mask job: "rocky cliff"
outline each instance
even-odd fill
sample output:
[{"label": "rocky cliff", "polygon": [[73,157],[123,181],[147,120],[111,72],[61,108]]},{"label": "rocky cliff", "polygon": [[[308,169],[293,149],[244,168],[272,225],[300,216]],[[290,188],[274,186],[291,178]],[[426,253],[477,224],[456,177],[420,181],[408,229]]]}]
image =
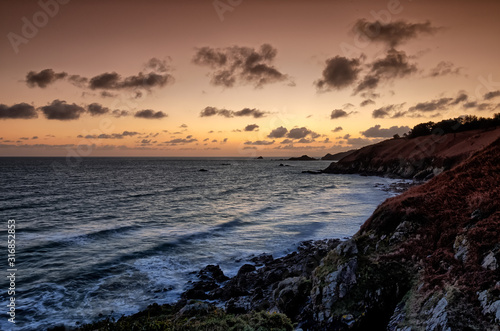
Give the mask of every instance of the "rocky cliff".
[{"label": "rocky cliff", "polygon": [[362,148],[334,163],[324,170],[325,173],[358,173],[372,175],[389,175],[406,178],[429,179],[445,170],[450,169],[464,160],[473,153],[490,144],[500,137],[500,127],[486,130],[477,130],[440,135],[434,134],[411,139],[407,138],[392,139]]}]

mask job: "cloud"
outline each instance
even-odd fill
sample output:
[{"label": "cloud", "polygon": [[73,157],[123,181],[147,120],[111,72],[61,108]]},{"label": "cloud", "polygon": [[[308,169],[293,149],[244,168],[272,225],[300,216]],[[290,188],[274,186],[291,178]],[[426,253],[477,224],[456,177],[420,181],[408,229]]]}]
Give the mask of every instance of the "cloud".
[{"label": "cloud", "polygon": [[409,63],[409,59],[405,52],[393,49],[389,49],[384,58],[376,60],[369,65],[370,71],[357,86],[355,90],[355,94],[365,90],[370,90],[374,89],[383,81],[389,81],[398,78],[402,78],[417,72],[417,68],[415,64]]},{"label": "cloud", "polygon": [[165,141],[164,144],[171,145],[171,146],[187,144],[199,141],[195,138],[178,138],[167,141]]},{"label": "cloud", "polygon": [[185,124],[183,124],[178,127],[183,128],[184,128],[184,129],[189,127]]},{"label": "cloud", "polygon": [[[153,88],[162,87],[175,81],[174,77],[166,71],[170,69],[165,60],[160,60],[156,58],[152,58],[145,65],[146,72],[139,72],[138,74],[124,77],[115,72],[106,72],[89,78],[76,74],[70,75],[65,72],[56,73],[53,69],[45,69],[38,73],[31,71],[26,75],[26,82],[31,88],[36,86],[44,88],[57,80],[66,79],[70,83],[80,88],[89,88],[93,90],[101,89],[102,90],[115,90],[128,89],[132,90],[142,88],[149,91]],[[100,92],[102,97],[112,97],[116,94]],[[136,93],[136,97],[140,97],[142,93]]]},{"label": "cloud", "polygon": [[496,90],[498,91],[492,91],[485,94],[484,97],[485,100],[490,100],[499,96],[500,96],[500,90]]},{"label": "cloud", "polygon": [[33,87],[37,86],[41,88],[44,88],[58,80],[66,78],[68,74],[65,72],[61,72],[57,73],[50,69],[45,69],[37,73],[37,72],[32,71],[29,72],[26,77],[26,82],[29,87]]},{"label": "cloud", "polygon": [[244,85],[248,84],[253,85],[257,88],[263,87],[264,85],[288,80],[293,85],[288,75],[282,73],[272,65],[277,54],[277,49],[269,44],[263,44],[258,50],[248,47],[232,46],[234,47],[219,48],[203,47],[198,49],[192,60],[193,63],[202,66],[210,67],[213,71],[209,74],[211,78],[211,84],[215,86],[233,87],[237,84]]},{"label": "cloud", "polygon": [[47,119],[52,120],[74,120],[79,119],[81,114],[85,112],[84,108],[75,104],[68,104],[63,99],[63,101],[56,99],[50,104],[46,106],[40,107],[40,109],[44,114]]},{"label": "cloud", "polygon": [[398,118],[403,113],[399,112],[392,115],[391,114],[391,113],[398,110],[402,108],[405,103],[401,103],[403,104],[393,104],[389,105],[373,110],[372,115],[373,118],[378,118],[393,117],[397,114],[399,114]]},{"label": "cloud", "polygon": [[489,103],[479,103],[475,101],[471,102],[468,102],[463,104],[463,108],[467,109],[474,108],[479,111],[491,110],[495,110],[496,109],[500,106],[500,104],[496,105]]},{"label": "cloud", "polygon": [[5,104],[0,104],[0,119],[28,119],[37,118],[38,115],[34,107],[26,103],[18,103],[20,104],[15,104],[11,106],[3,105]]},{"label": "cloud", "polygon": [[128,111],[115,109],[115,110],[112,111],[112,115],[115,117],[120,118],[118,117],[128,116],[129,114],[129,112]]},{"label": "cloud", "polygon": [[460,93],[451,103],[450,101],[450,105],[456,105],[462,102],[464,102],[468,100],[468,95],[465,93]]},{"label": "cloud", "polygon": [[95,135],[88,135],[84,136],[82,135],[78,135],[77,138],[94,139],[122,139],[125,137],[131,137],[141,134],[138,132],[123,131],[122,133],[105,134]]},{"label": "cloud", "polygon": [[161,119],[167,117],[168,115],[161,111],[156,111],[149,109],[144,109],[146,110],[142,110],[135,113],[134,117],[148,119]]},{"label": "cloud", "polygon": [[333,132],[339,132],[343,130],[343,128],[339,126],[340,127],[336,127],[336,128],[331,131]]},{"label": "cloud", "polygon": [[347,144],[353,146],[363,146],[367,145],[372,144],[377,141],[375,139],[375,141],[370,139],[358,138],[347,138],[346,141]]},{"label": "cloud", "polygon": [[338,56],[326,60],[326,66],[322,73],[322,78],[314,82],[314,84],[319,91],[328,91],[332,89],[337,90],[344,88],[351,85],[357,80],[360,69],[360,59],[348,59],[345,57]]},{"label": "cloud", "polygon": [[153,72],[145,74],[141,72],[139,74],[123,78],[115,72],[105,73],[90,78],[89,83],[89,89],[105,89],[109,90],[128,89],[143,88],[147,90],[156,87],[162,87],[170,83],[175,79],[169,74],[163,74],[153,73]]},{"label": "cloud", "polygon": [[452,98],[440,98],[440,99],[429,101],[431,102],[424,102],[418,103],[414,106],[409,108],[409,111],[414,112],[414,111],[429,112],[437,110],[445,110],[451,101],[455,99]]},{"label": "cloud", "polygon": [[376,125],[364,131],[360,132],[363,136],[368,137],[379,138],[385,138],[392,137],[396,134],[397,134],[401,135],[410,131],[410,127],[406,126],[393,126],[389,128],[381,128],[381,125]]},{"label": "cloud", "polygon": [[432,77],[436,77],[448,75],[456,75],[460,74],[460,72],[461,68],[455,66],[452,62],[448,61],[441,61],[435,66],[437,67],[431,68],[429,76]]},{"label": "cloud", "polygon": [[243,143],[246,145],[269,145],[274,144],[275,140],[271,141],[267,141],[259,140],[257,141],[247,141]]},{"label": "cloud", "polygon": [[244,129],[244,131],[253,131],[259,128],[260,127],[256,124],[249,124],[251,125],[247,125]]},{"label": "cloud", "polygon": [[271,131],[271,133],[266,137],[271,138],[280,138],[284,137],[287,133],[288,131],[289,130],[282,126]]},{"label": "cloud", "polygon": [[383,43],[392,48],[412,39],[415,39],[422,34],[432,35],[438,32],[441,28],[432,26],[429,20],[423,23],[411,23],[401,20],[392,22],[385,24],[378,21],[370,22],[365,19],[360,19],[355,24],[353,28],[353,32],[371,41]]},{"label": "cloud", "polygon": [[243,108],[242,110],[236,111],[224,109],[219,109],[215,107],[208,106],[203,109],[200,113],[200,117],[209,117],[217,115],[222,116],[228,118],[236,117],[253,116],[254,118],[258,118],[265,117],[268,113],[254,108],[253,109],[249,108]]},{"label": "cloud", "polygon": [[345,117],[349,116],[350,113],[348,113],[341,109],[336,109],[331,112],[330,117],[331,119],[335,119],[343,117]]},{"label": "cloud", "polygon": [[312,137],[314,139],[320,136],[319,134],[313,131],[306,128],[306,127],[303,127],[299,128],[295,128],[290,130],[286,136],[287,138],[296,139],[301,139],[307,137],[308,135]]},{"label": "cloud", "polygon": [[372,99],[367,99],[363,101],[360,104],[361,108],[362,107],[366,106],[370,104],[375,104],[375,100],[374,102]]},{"label": "cloud", "polygon": [[109,113],[110,109],[101,105],[97,103],[93,103],[87,106],[88,113],[89,112],[92,116],[98,116],[103,115],[107,113]]}]

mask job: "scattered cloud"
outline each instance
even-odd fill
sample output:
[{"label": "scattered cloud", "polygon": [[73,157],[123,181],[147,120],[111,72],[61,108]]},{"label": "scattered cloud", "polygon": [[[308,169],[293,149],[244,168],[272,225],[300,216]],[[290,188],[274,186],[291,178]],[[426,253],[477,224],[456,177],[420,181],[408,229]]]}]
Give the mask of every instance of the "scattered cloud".
[{"label": "scattered cloud", "polygon": [[209,117],[217,115],[222,116],[227,118],[238,117],[248,116],[252,116],[255,118],[259,118],[264,117],[269,113],[253,108],[244,108],[238,111],[229,110],[225,109],[219,109],[215,107],[208,106],[203,109],[200,113],[200,117]]},{"label": "scattered cloud", "polygon": [[400,111],[404,105],[406,103],[401,103],[403,104],[393,104],[389,105],[373,110],[372,115],[373,118],[378,118],[393,117],[393,118],[397,117],[401,117],[404,112]]},{"label": "scattered cloud", "polygon": [[495,90],[497,91],[491,91],[485,94],[484,97],[485,100],[490,100],[492,99],[500,96],[500,90]]},{"label": "scattered cloud", "polygon": [[369,65],[370,69],[369,73],[359,82],[354,92],[355,94],[365,90],[373,90],[383,81],[389,81],[398,78],[402,78],[417,72],[417,66],[409,62],[409,58],[404,51],[399,51],[395,49],[389,49],[384,58],[376,60]]},{"label": "scattered cloud", "polygon": [[360,132],[363,136],[367,137],[378,138],[385,138],[392,137],[396,134],[403,135],[401,134],[407,133],[410,131],[410,127],[406,126],[393,126],[389,128],[381,128],[381,125],[376,125],[364,131]]},{"label": "scattered cloud", "polygon": [[341,109],[335,109],[331,112],[330,117],[330,119],[335,119],[343,117],[346,117],[350,115],[352,113],[347,113],[347,112]]},{"label": "scattered cloud", "polygon": [[256,88],[260,88],[265,85],[278,82],[287,81],[293,84],[288,75],[282,73],[272,65],[277,54],[277,49],[269,44],[263,44],[258,50],[248,47],[235,46],[223,48],[219,48],[203,47],[198,49],[192,60],[195,64],[202,66],[210,67],[213,71],[209,74],[211,78],[211,84],[215,86],[221,86],[231,88],[237,84],[242,85],[253,84]]},{"label": "scattered cloud", "polygon": [[448,75],[459,75],[460,73],[461,68],[460,67],[456,67],[452,62],[448,61],[441,61],[435,67],[430,70],[430,72],[429,76],[432,77],[436,77]]},{"label": "scattered cloud", "polygon": [[256,124],[249,124],[251,125],[247,125],[244,129],[244,131],[253,131],[259,128],[260,127]]},{"label": "scattered cloud", "polygon": [[336,127],[336,128],[331,131],[333,132],[339,132],[343,130],[343,128],[339,126],[340,127]]},{"label": "scattered cloud", "polygon": [[37,118],[38,114],[33,106],[26,103],[18,103],[20,104],[15,104],[11,106],[3,105],[5,104],[0,104],[0,119],[30,119]]},{"label": "scattered cloud", "polygon": [[40,109],[44,114],[47,119],[52,120],[64,120],[62,121],[70,120],[74,120],[79,119],[81,114],[85,112],[84,108],[75,104],[75,103],[71,104],[67,104],[63,99],[63,101],[56,99],[50,104],[46,106],[40,107]]},{"label": "scattered cloud", "polygon": [[275,140],[271,141],[257,140],[259,141],[247,141],[243,143],[246,145],[270,145],[274,144]]},{"label": "scattered cloud", "polygon": [[178,138],[163,142],[163,144],[171,146],[188,144],[191,143],[199,141],[195,138],[189,138],[185,137],[187,138]]},{"label": "scattered cloud", "polygon": [[294,128],[289,131],[286,136],[287,138],[296,139],[301,139],[310,136],[314,139],[319,137],[320,135],[317,133],[304,127],[300,127],[302,128]]},{"label": "scattered cloud", "polygon": [[451,101],[455,99],[451,98],[441,98],[439,99],[433,100],[428,102],[424,102],[418,103],[414,106],[409,108],[409,111],[413,112],[416,111],[425,112],[429,112],[437,110],[445,110]]},{"label": "scattered cloud", "polygon": [[349,86],[357,80],[359,72],[361,71],[360,67],[361,63],[359,59],[349,59],[345,57],[337,56],[326,60],[326,66],[322,73],[322,78],[314,82],[314,84],[319,91],[338,90]]},{"label": "scattered cloud", "polygon": [[415,39],[421,35],[433,35],[443,28],[441,28],[432,26],[430,20],[423,23],[410,23],[402,20],[391,22],[386,24],[379,22],[381,21],[370,22],[365,19],[360,19],[354,24],[353,32],[373,42],[378,42],[386,44],[388,47],[393,48],[410,40]]},{"label": "scattered cloud", "polygon": [[462,92],[451,102],[450,101],[450,105],[456,105],[462,102],[464,102],[468,100],[468,95],[466,93]]},{"label": "scattered cloud", "polygon": [[362,107],[372,104],[376,104],[374,103],[376,102],[371,99],[367,99],[365,100],[360,103],[360,107]]},{"label": "scattered cloud", "polygon": [[288,132],[288,129],[284,128],[286,127],[281,126],[271,131],[271,133],[266,137],[271,138],[281,138],[285,136]]},{"label": "scattered cloud", "polygon": [[109,113],[110,109],[101,105],[97,103],[93,103],[89,105],[88,105],[87,109],[89,113],[93,116],[98,116],[103,115],[107,113]]},{"label": "scattered cloud", "polygon": [[161,119],[167,117],[168,115],[161,111],[156,111],[149,109],[144,109],[146,110],[141,110],[135,113],[134,117],[148,119]]},{"label": "scattered cloud", "polygon": [[37,72],[32,71],[29,72],[26,77],[26,82],[29,87],[37,87],[44,88],[58,80],[66,78],[69,75],[65,72],[61,72],[57,73],[52,69],[45,69],[37,73]]}]

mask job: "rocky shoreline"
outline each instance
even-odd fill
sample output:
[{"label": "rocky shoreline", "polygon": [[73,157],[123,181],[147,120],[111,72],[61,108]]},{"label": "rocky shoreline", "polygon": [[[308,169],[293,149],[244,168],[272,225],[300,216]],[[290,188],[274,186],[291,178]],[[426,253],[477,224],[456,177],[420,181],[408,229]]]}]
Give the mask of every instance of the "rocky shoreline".
[{"label": "rocky shoreline", "polygon": [[277,259],[265,254],[253,258],[251,262],[242,266],[235,277],[228,279],[218,266],[210,265],[198,272],[198,278],[175,305],[153,305],[144,311],[115,322],[109,320],[83,326],[80,330],[131,330],[135,329],[182,330],[208,329],[213,330],[391,330],[500,330],[500,196],[500,138],[488,147],[479,151],[459,165],[428,181],[382,203],[352,238],[345,240],[326,240],[302,243],[297,251]]}]

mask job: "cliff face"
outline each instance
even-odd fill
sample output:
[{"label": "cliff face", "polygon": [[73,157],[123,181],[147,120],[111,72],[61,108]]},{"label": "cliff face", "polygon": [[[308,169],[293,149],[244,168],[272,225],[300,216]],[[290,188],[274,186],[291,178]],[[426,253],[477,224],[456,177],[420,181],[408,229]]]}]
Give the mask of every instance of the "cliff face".
[{"label": "cliff face", "polygon": [[372,175],[394,175],[400,177],[407,178],[428,179],[441,172],[449,169],[463,161],[473,153],[487,146],[500,137],[500,127],[492,130],[478,130],[462,132],[454,134],[424,136],[411,139],[392,139],[362,148],[332,164],[323,172],[330,173],[362,173]]},{"label": "cliff face", "polygon": [[500,139],[455,168],[438,176],[431,180],[383,203],[366,222],[355,236],[331,251],[314,273],[310,310],[313,317],[310,323],[310,329],[366,329],[417,330],[498,330],[500,323],[500,212],[499,208],[500,194]]}]

